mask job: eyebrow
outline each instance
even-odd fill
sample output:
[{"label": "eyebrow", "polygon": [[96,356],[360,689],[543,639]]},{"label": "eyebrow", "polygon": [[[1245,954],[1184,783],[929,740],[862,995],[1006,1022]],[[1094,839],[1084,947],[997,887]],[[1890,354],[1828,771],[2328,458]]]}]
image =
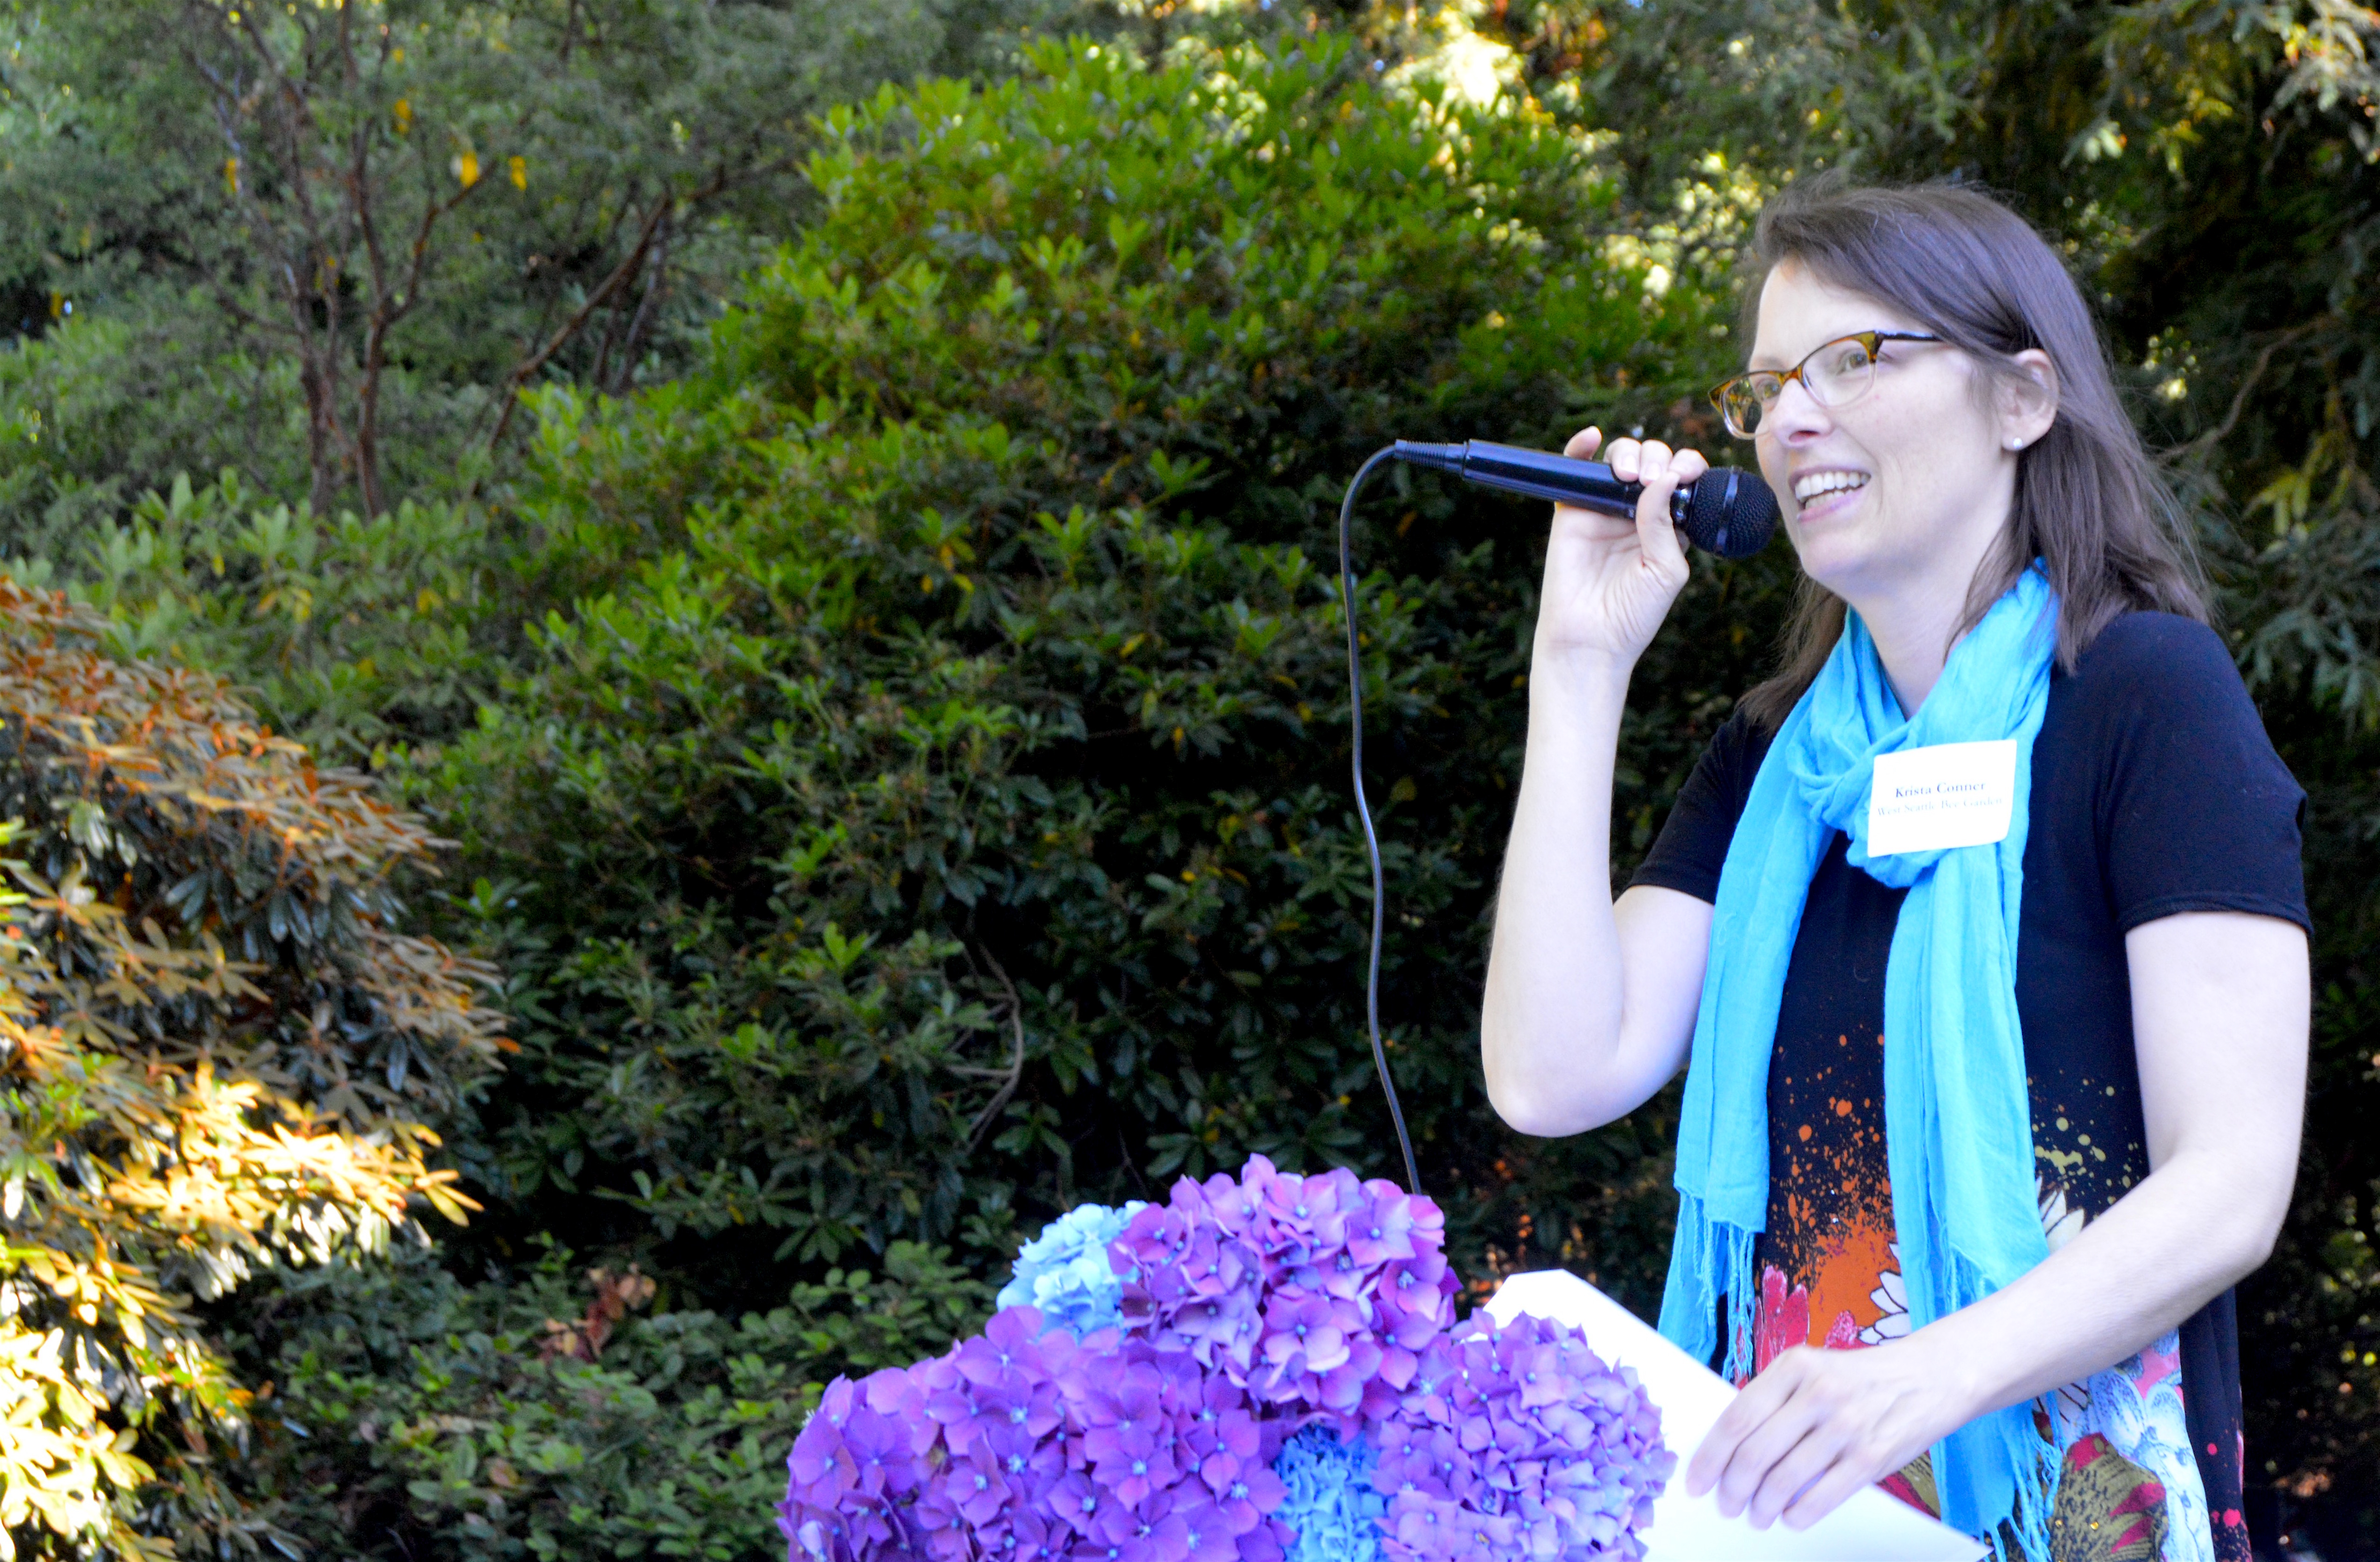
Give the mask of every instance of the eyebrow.
[{"label": "eyebrow", "polygon": [[[1746,360],[1744,372],[1779,372],[1790,367],[1792,361],[1773,353],[1765,356],[1756,352]],[[1828,337],[1813,346],[1813,350],[1836,337]]]}]

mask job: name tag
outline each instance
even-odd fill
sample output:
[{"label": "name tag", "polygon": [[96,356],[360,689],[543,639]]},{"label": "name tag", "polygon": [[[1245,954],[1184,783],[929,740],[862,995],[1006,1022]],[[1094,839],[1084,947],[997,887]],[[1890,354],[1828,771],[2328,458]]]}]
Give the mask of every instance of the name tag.
[{"label": "name tag", "polygon": [[1871,857],[1997,843],[2006,837],[2011,825],[2017,747],[2014,739],[1928,746],[1880,755],[1875,761],[1868,817],[1867,849]]}]

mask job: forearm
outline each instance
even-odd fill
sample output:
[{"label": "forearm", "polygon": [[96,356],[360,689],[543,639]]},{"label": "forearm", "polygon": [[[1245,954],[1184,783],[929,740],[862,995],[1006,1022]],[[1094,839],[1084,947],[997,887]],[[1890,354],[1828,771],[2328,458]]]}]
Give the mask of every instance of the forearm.
[{"label": "forearm", "polygon": [[2285,1216],[2293,1186],[2301,1121],[2310,1000],[2305,937],[2295,926],[2278,920],[2237,913],[2183,913],[2142,925],[2126,935],[2151,1174],[2057,1252],[2002,1293],[1921,1333],[1939,1335],[1944,1359],[1973,1372],[1976,1413],[2035,1396],[2115,1364],[2160,1336],[2263,1263]]},{"label": "forearm", "polygon": [[1919,1330],[1907,1343],[1930,1354],[1959,1380],[1970,1418],[2050,1392],[2113,1367],[2156,1340],[2263,1263],[2286,1211],[2295,1151],[2293,1139],[2282,1145],[2180,1155],[2155,1171],[2043,1263],[1996,1295]]},{"label": "forearm", "polygon": [[[1724,1412],[1689,1462],[1689,1491],[1718,1490],[1721,1512],[1749,1512],[1755,1526],[1783,1514],[1795,1529],[1814,1522],[1856,1490],[1894,1471],[1962,1424],[2117,1366],[2168,1331],[2252,1267],[2268,1247],[2287,1198],[2287,1169],[2262,1149],[2244,1153],[2178,1153],[2056,1252],[2000,1293],[1874,1349],[1834,1350],[1803,1344],[1779,1354]],[[2294,1137],[2283,1133],[2262,1141],[2266,1148],[2293,1150]]]},{"label": "forearm", "polygon": [[1609,1109],[1609,1063],[1618,1043],[1622,1017],[1621,951],[1609,885],[1611,780],[1628,671],[1605,658],[1539,654],[1532,665],[1530,718],[1524,768],[1500,885],[1482,1014],[1483,1062],[1490,1098],[1506,1120],[1526,1133],[1576,1132],[1619,1114]]},{"label": "forearm", "polygon": [[1689,1490],[1718,1490],[1722,1512],[1750,1511],[1756,1525],[1782,1514],[1797,1528],[1815,1521],[1860,1487],[1888,1475],[1961,1424],[2115,1367],[2156,1340],[2264,1261],[2287,1213],[2297,1159],[2305,1070],[2309,989],[2304,935],[2289,922],[2238,912],[2178,913],[2134,928],[2126,936],[2149,1176],[2039,1264],[1995,1295],[1876,1349],[1833,1350],[1801,1345],[1779,1354],[1722,1414],[1689,1465]]}]

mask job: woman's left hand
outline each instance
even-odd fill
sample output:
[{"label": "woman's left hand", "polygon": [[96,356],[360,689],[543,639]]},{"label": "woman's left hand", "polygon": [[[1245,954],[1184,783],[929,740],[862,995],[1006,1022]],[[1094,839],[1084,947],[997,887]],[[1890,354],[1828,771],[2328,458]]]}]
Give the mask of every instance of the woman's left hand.
[{"label": "woman's left hand", "polygon": [[1895,1473],[1979,1410],[1922,1335],[1871,1348],[1836,1350],[1801,1345],[1782,1352],[1740,1393],[1703,1442],[1685,1472],[1688,1491],[1698,1495],[1716,1487],[1719,1511],[1764,1529],[1780,1516],[1792,1530],[1805,1529],[1858,1490]]}]

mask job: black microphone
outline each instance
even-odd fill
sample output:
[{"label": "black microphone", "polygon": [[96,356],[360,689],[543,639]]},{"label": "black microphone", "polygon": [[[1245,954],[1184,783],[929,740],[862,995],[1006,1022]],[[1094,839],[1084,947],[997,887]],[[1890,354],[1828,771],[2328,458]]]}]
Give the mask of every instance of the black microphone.
[{"label": "black microphone", "polygon": [[[1398,460],[1454,473],[1471,482],[1632,519],[1644,485],[1617,478],[1609,465],[1474,439],[1456,445],[1398,440],[1391,448]],[[1715,468],[1671,495],[1671,517],[1695,544],[1721,556],[1739,559],[1758,553],[1769,542],[1780,516],[1774,494],[1759,475],[1730,468]]]}]

